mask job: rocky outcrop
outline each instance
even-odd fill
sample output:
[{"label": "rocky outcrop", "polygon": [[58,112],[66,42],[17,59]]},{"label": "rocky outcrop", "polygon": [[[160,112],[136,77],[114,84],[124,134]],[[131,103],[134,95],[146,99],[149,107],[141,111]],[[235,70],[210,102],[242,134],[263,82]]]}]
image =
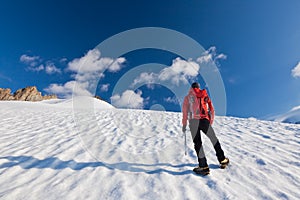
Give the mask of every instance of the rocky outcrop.
[{"label": "rocky outcrop", "polygon": [[6,89],[0,88],[0,100],[9,100],[26,101],[38,101],[51,99],[55,99],[58,97],[55,95],[48,95],[42,96],[41,92],[39,92],[35,86],[31,86],[21,89],[17,90],[14,94],[11,94],[11,90],[10,89]]},{"label": "rocky outcrop", "polygon": [[100,96],[96,95],[93,97],[100,100],[103,100]]},{"label": "rocky outcrop", "polygon": [[43,100],[56,99],[57,99],[57,95],[53,94],[52,95],[48,95],[42,96]]},{"label": "rocky outcrop", "polygon": [[15,100],[24,101],[40,101],[42,100],[42,96],[40,92],[39,93],[36,87],[25,87],[27,88],[20,89],[15,92],[14,95]]},{"label": "rocky outcrop", "polygon": [[6,89],[0,88],[0,100],[14,100],[14,98],[11,94],[11,90],[10,89]]}]

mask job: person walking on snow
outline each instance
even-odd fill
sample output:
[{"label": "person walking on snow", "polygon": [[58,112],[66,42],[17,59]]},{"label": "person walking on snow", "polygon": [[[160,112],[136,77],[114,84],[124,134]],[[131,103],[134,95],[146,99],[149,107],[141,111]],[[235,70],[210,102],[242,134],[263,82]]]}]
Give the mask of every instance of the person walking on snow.
[{"label": "person walking on snow", "polygon": [[185,132],[187,125],[187,121],[189,121],[189,126],[193,140],[194,146],[198,159],[199,166],[193,169],[193,171],[199,174],[203,174],[205,175],[209,174],[209,169],[202,145],[201,135],[200,132],[202,131],[209,138],[213,145],[221,168],[225,168],[229,163],[229,159],[225,157],[224,153],[222,149],[219,141],[215,134],[214,130],[211,125],[213,124],[214,118],[214,109],[211,100],[208,95],[205,89],[201,90],[198,82],[194,82],[191,87],[187,96],[185,96],[184,101],[182,107],[182,112],[183,116],[182,121],[182,131]]}]

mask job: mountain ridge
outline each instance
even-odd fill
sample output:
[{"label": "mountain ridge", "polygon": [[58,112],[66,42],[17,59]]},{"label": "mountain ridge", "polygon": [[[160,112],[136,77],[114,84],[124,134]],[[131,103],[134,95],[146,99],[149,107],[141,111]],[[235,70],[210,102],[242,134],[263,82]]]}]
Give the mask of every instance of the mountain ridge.
[{"label": "mountain ridge", "polygon": [[27,86],[27,87],[19,89],[15,92],[12,95],[11,93],[11,89],[7,88],[0,88],[0,100],[5,101],[39,101],[53,99],[57,99],[57,95],[54,94],[50,95],[45,95],[43,96],[38,90],[36,86]]},{"label": "mountain ridge", "polygon": [[270,120],[276,121],[278,122],[289,123],[296,124],[300,124],[300,106],[295,106],[297,107],[294,107],[290,110],[287,112],[283,114],[278,115],[270,118]]}]

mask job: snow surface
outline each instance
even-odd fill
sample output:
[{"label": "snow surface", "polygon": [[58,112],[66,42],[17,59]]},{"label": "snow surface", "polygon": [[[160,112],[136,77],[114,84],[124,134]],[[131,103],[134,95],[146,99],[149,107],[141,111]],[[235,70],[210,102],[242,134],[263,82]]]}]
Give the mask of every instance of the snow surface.
[{"label": "snow surface", "polygon": [[116,109],[106,103],[90,99],[86,101],[93,104],[92,109],[85,109],[88,104],[77,103],[73,110],[74,101],[66,100],[54,100],[39,102],[0,102],[0,199],[118,199],[150,199],[197,199],[300,199],[300,125],[257,120],[253,118],[247,119],[242,119],[230,117],[216,117],[214,127],[225,153],[230,158],[231,164],[226,170],[219,169],[213,148],[206,136],[202,137],[206,154],[211,170],[211,175],[204,177],[196,175],[191,170],[197,165],[191,135],[187,133],[188,154],[184,157],[184,139],[181,129],[181,114],[177,113],[139,110],[122,110]]}]

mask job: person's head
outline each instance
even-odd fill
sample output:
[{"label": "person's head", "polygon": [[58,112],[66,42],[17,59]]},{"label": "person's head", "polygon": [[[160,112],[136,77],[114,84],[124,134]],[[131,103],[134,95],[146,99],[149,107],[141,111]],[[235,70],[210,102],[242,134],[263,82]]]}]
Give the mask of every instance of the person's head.
[{"label": "person's head", "polygon": [[200,84],[197,82],[194,82],[194,84],[193,82],[191,86],[194,90],[196,88],[200,88]]}]

